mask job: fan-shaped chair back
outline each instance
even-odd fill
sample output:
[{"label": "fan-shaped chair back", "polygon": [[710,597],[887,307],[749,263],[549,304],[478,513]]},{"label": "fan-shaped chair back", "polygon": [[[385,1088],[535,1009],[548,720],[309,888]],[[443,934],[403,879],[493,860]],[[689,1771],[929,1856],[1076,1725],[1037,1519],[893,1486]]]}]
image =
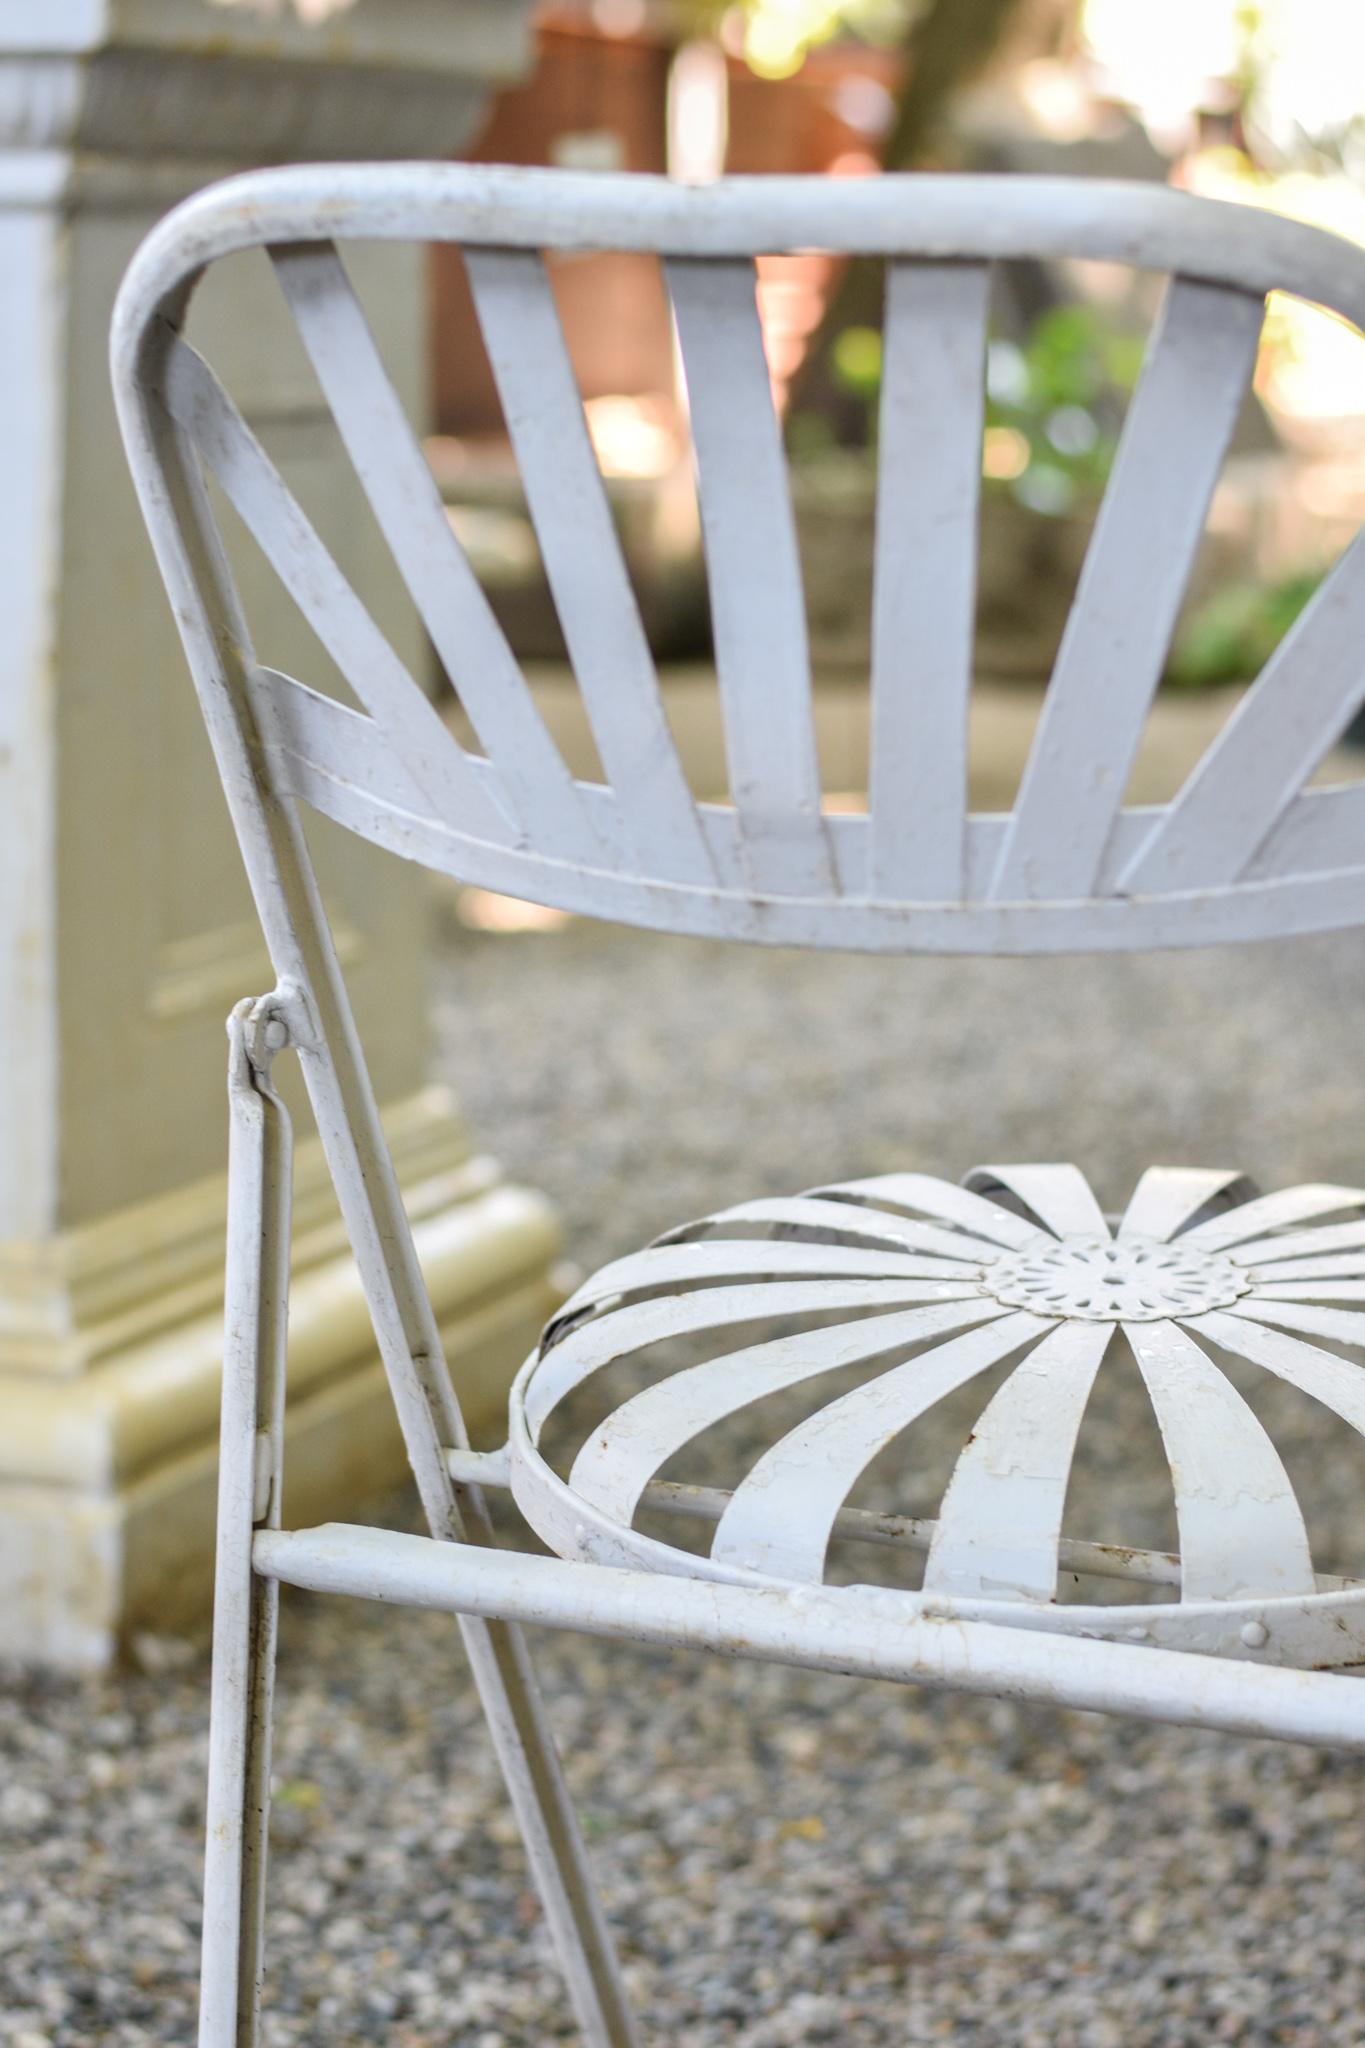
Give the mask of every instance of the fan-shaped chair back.
[{"label": "fan-shaped chair back", "polygon": [[[115,346],[125,412],[158,404],[260,544],[364,709],[356,712],[257,655],[201,504],[199,560],[167,510],[166,440],[135,425],[130,441],[203,694],[245,724],[269,787],[424,865],[494,889],[641,926],[754,940],[878,950],[1037,951],[1214,942],[1354,923],[1365,911],[1365,787],[1306,788],[1365,693],[1365,558],[1352,546],[1178,794],[1158,807],[1124,808],[1126,789],[1258,346],[1266,292],[1283,289],[1365,324],[1365,253],[1280,218],[1159,189],[1025,178],[756,179],[683,189],[661,180],[425,165],[269,172],[223,185],[180,210],[142,252],[121,298]],[[969,816],[967,784],[988,289],[996,261],[1089,258],[1164,274],[1167,286],[1012,811]],[[787,471],[756,302],[755,256],[815,248],[885,258],[885,364],[880,410],[867,815],[822,810],[801,575]],[[543,254],[576,250],[653,251],[662,257],[688,391],[731,801],[698,802],[680,764],[555,308]],[[338,245],[378,237],[459,242],[604,783],[572,777],[453,530],[350,284]],[[221,255],[265,244],[351,463],[482,751],[462,747],[381,633],[211,368],[176,331],[197,275]]]}]

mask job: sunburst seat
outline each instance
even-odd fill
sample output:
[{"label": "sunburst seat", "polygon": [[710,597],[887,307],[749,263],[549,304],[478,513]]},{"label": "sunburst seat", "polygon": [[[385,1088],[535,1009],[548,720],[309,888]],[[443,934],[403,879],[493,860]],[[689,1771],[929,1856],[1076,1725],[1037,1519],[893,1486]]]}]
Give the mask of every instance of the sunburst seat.
[{"label": "sunburst seat", "polygon": [[[907,1613],[929,1611],[1299,1665],[1345,1666],[1365,1658],[1365,1584],[1315,1573],[1303,1509],[1271,1435],[1217,1359],[1248,1361],[1365,1433],[1364,1311],[1365,1255],[1365,1189],[1311,1184],[1263,1196],[1231,1172],[1156,1167],[1144,1175],[1122,1217],[1112,1225],[1074,1165],[980,1167],[960,1186],[917,1173],[891,1174],[738,1205],[675,1230],[594,1274],[550,1323],[513,1392],[509,1478],[533,1529],[562,1557],[737,1583],[822,1583],[834,1537],[892,1542],[926,1554],[921,1587],[904,1592]],[[1180,1555],[1063,1539],[1063,1509],[1081,1425],[1099,1366],[1113,1344],[1145,1384],[1170,1468]],[[980,1410],[931,1522],[847,1507],[848,1497],[875,1460],[948,1396],[1011,1360],[1012,1368]],[[730,1488],[690,1487],[657,1476],[703,1436],[713,1464],[723,1426],[742,1424]],[[814,1405],[755,1457],[751,1416],[756,1403],[803,1387]],[[1136,1581],[1142,1600],[1058,1602],[1059,1565],[1072,1575]],[[629,1383],[623,1399],[573,1430],[574,1402],[608,1367]],[[706,1555],[644,1530],[662,1514],[715,1522]],[[703,1340],[701,1362],[666,1369],[677,1339]],[[548,1458],[542,1440],[568,1426],[570,1458]]]}]

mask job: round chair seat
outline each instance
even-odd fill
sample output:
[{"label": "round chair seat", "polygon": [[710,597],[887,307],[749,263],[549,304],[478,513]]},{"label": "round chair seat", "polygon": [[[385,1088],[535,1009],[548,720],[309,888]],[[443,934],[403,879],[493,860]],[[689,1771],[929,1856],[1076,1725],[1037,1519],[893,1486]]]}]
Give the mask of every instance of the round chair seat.
[{"label": "round chair seat", "polygon": [[[562,1557],[749,1584],[823,1583],[832,1543],[871,1541],[923,1560],[922,1582],[904,1587],[905,1612],[935,1612],[1315,1667],[1365,1662],[1365,1581],[1316,1575],[1302,1508],[1275,1442],[1219,1358],[1258,1367],[1365,1436],[1365,1278],[1365,1190],[1317,1184],[1263,1196],[1231,1172],[1154,1168],[1142,1178],[1122,1218],[1112,1226],[1075,1166],[980,1167],[960,1186],[919,1174],[893,1174],[740,1205],[677,1229],[593,1275],[551,1322],[514,1386],[510,1438],[511,1488],[533,1529]],[[1097,1371],[1109,1348],[1143,1382],[1167,1457],[1179,1554],[1063,1537],[1063,1512],[1079,1433]],[[937,1406],[995,1368],[997,1385],[976,1410],[932,1521],[847,1505],[875,1460]],[[725,1468],[723,1485],[699,1487],[660,1474],[692,1446]],[[641,1518],[715,1525],[704,1554],[639,1527]],[[1116,1603],[1058,1599],[1059,1570],[1072,1590],[1086,1579],[1130,1582]],[[785,1401],[799,1404],[766,1443],[761,1426]]]}]

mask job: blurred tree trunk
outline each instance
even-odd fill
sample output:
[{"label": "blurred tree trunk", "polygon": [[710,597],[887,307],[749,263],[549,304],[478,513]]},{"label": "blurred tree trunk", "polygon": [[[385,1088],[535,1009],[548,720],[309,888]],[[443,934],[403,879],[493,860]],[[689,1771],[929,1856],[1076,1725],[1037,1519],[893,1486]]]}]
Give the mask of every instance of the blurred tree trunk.
[{"label": "blurred tree trunk", "polygon": [[[1000,50],[1007,33],[1030,8],[1030,0],[933,0],[908,33],[905,49],[905,75],[883,151],[884,171],[911,169],[931,151],[956,95],[987,67]],[[791,410],[815,407],[836,417],[847,408],[831,376],[830,353],[837,334],[851,325],[881,326],[882,265],[858,258],[847,265],[826,309],[792,388]]]}]

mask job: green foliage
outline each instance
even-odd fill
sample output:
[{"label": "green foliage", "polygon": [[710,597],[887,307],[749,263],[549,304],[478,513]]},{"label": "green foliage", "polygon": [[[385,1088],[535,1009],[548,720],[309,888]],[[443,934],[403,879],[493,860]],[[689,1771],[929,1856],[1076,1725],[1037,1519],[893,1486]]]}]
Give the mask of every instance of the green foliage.
[{"label": "green foliage", "polygon": [[834,339],[831,358],[834,377],[839,386],[871,405],[875,404],[880,388],[882,365],[882,337],[876,329],[862,326],[849,326]]},{"label": "green foliage", "polygon": [[[1006,493],[1036,512],[1060,517],[1100,492],[1112,466],[1124,399],[1136,383],[1145,349],[1142,337],[1119,328],[1101,307],[1071,302],[1043,312],[1020,342],[993,335],[987,349],[984,467],[987,489]],[[1178,634],[1165,679],[1176,687],[1197,688],[1255,677],[1321,583],[1321,572],[1306,569],[1271,583],[1244,579],[1224,586],[1193,611]],[[875,328],[854,325],[839,332],[829,356],[834,382],[866,410],[867,439],[874,442],[882,371],[882,337]],[[789,444],[794,458],[817,458],[833,444],[831,423],[817,412],[801,412],[789,421]]]},{"label": "green foliage", "polygon": [[1255,676],[1318,588],[1322,576],[1317,571],[1302,571],[1275,583],[1264,584],[1248,580],[1226,585],[1195,610],[1181,630],[1167,670],[1167,680],[1178,687],[1192,688],[1246,680]]},{"label": "green foliage", "polygon": [[797,463],[815,461],[833,452],[839,446],[833,425],[825,414],[813,409],[805,409],[791,415],[786,424],[786,446],[790,458]]},{"label": "green foliage", "polygon": [[1021,345],[997,338],[987,348],[987,480],[1037,512],[1060,517],[1104,484],[1112,465],[1121,396],[1132,389],[1141,365],[1142,339],[1118,328],[1100,309],[1078,302],[1049,308],[1037,318]]},{"label": "green foliage", "polygon": [[[1102,485],[1112,464],[1121,398],[1135,383],[1144,349],[1141,338],[1119,328],[1100,308],[1073,302],[1044,311],[1021,343],[994,337],[988,346],[985,470],[989,487],[1005,490],[1036,511],[1057,517]],[[882,339],[874,328],[852,325],[837,335],[830,356],[835,384],[867,407],[868,437],[873,440],[882,366]],[[792,420],[794,448],[816,446],[819,440],[800,420]]]},{"label": "green foliage", "polygon": [[1118,327],[1100,308],[1079,301],[1048,308],[1037,318],[1029,332],[1022,353],[1031,397],[1038,406],[1098,406],[1111,392],[1131,389],[1140,368],[1143,352],[1142,338]]},{"label": "green foliage", "polygon": [[758,75],[779,79],[799,71],[808,51],[836,37],[849,36],[882,46],[900,44],[925,9],[925,0],[674,0],[672,13],[691,35],[717,35],[727,17],[737,17],[745,60]]}]

